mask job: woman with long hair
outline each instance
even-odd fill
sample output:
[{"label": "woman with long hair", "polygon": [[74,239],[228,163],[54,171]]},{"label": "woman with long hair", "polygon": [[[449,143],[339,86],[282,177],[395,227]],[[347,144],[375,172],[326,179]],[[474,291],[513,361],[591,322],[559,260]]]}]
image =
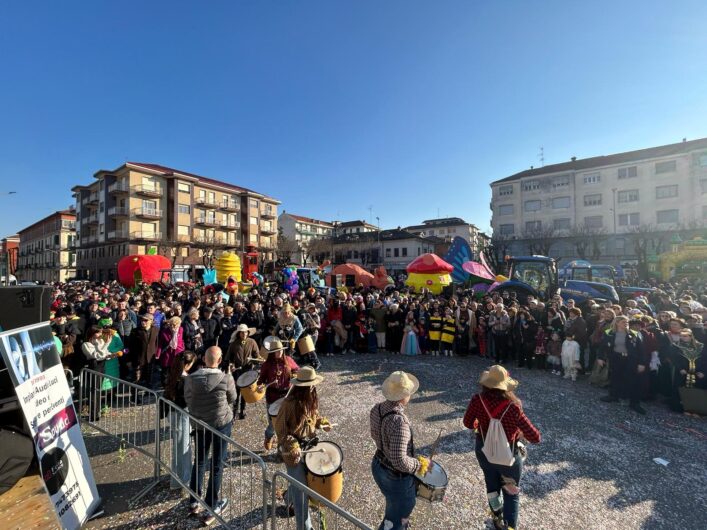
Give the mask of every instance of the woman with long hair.
[{"label": "woman with long hair", "polygon": [[[288,392],[292,375],[298,371],[299,367],[293,359],[285,354],[285,348],[280,340],[273,337],[268,337],[264,342],[264,348],[268,351],[266,361],[262,364],[258,381],[258,385],[267,385],[265,398],[268,407],[276,401],[284,397]],[[264,435],[264,446],[265,450],[271,450],[273,443],[273,439],[275,435],[275,430],[272,419],[268,413],[268,423]]]},{"label": "woman with long hair", "polygon": [[[189,416],[174,408],[168,408],[172,438],[171,468],[175,470],[184,485],[189,483],[191,472],[191,452],[189,432],[190,432]],[[196,363],[196,355],[190,351],[184,351],[174,359],[171,367],[167,384],[164,395],[178,407],[187,411],[187,405],[184,395],[184,381]],[[170,475],[170,485],[172,489],[178,489],[183,486]]]},{"label": "woman with long hair", "polygon": [[[84,355],[88,361],[88,368],[100,374],[104,374],[104,367],[106,360],[113,358],[113,354],[108,350],[109,342],[104,341],[103,330],[97,326],[91,326],[87,331],[81,347]],[[101,386],[103,382],[101,377],[90,373],[87,392],[89,397],[89,421],[93,422],[100,420],[101,402]]]},{"label": "woman with long hair", "polygon": [[301,322],[294,312],[290,304],[286,303],[279,312],[277,318],[277,322],[273,334],[281,339],[286,348],[289,355],[293,355],[295,351],[295,343],[302,334],[304,329]]},{"label": "woman with long hair", "polygon": [[158,346],[155,357],[159,362],[161,369],[161,381],[164,388],[167,384],[170,370],[174,360],[179,354],[185,350],[182,323],[180,317],[172,317],[164,323],[160,331],[158,341]]},{"label": "woman with long hair", "polygon": [[[289,476],[302,483],[306,483],[306,468],[303,457],[302,452],[312,447],[318,428],[328,432],[331,428],[329,421],[319,415],[319,402],[316,388],[323,380],[311,366],[305,366],[300,369],[292,382],[293,388],[283,402],[274,423],[281,455],[286,466],[286,471]],[[308,497],[300,491],[290,487],[288,491],[288,498],[296,520],[296,528],[304,530],[311,530],[311,525],[308,504]]]},{"label": "woman with long hair", "polygon": [[[511,378],[505,368],[496,364],[482,374],[480,381],[481,391],[472,397],[463,420],[464,425],[476,432],[476,442],[475,453],[485,479],[488,503],[491,510],[493,523],[496,529],[511,529],[517,527],[520,504],[520,483],[525,455],[524,446],[519,442],[526,440],[531,443],[540,443],[541,434],[525,415],[520,401],[513,392],[519,383]],[[509,460],[498,459],[491,451],[492,440],[488,438],[491,419],[499,420],[510,450]],[[487,438],[490,446],[484,450]]]}]

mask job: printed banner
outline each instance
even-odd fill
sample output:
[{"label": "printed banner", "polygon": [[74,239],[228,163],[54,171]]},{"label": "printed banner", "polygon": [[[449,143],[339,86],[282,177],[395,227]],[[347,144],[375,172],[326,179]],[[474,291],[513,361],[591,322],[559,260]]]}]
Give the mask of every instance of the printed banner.
[{"label": "printed banner", "polygon": [[100,503],[93,475],[68,384],[49,324],[42,323],[0,333],[0,353],[12,379],[18,399],[30,429],[45,486],[63,529],[79,529]]}]

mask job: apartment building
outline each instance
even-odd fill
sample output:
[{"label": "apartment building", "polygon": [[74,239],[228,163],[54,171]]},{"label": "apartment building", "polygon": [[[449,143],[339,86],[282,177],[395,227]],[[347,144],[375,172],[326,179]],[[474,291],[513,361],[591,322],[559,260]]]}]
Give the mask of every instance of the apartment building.
[{"label": "apartment building", "polygon": [[587,236],[597,241],[598,259],[614,263],[624,263],[635,258],[630,235],[638,230],[669,232],[677,229],[703,227],[707,221],[707,138],[610,155],[581,159],[572,158],[569,162],[528,169],[492,183],[492,225],[494,237],[505,240],[511,253],[529,253],[529,243],[540,238],[546,239],[551,246],[549,254],[564,260],[576,257],[576,240]]},{"label": "apartment building", "polygon": [[8,274],[11,276],[15,274],[17,266],[20,239],[18,234],[3,238],[0,242],[0,280],[6,285]]},{"label": "apartment building", "polygon": [[376,226],[361,220],[353,220],[355,221],[335,222],[333,223],[335,228],[335,234],[353,234],[367,232],[375,232],[380,229]]},{"label": "apartment building", "polygon": [[293,214],[285,211],[283,211],[278,218],[278,226],[283,236],[288,240],[297,244],[297,252],[291,258],[294,263],[305,265],[309,262],[317,261],[310,254],[309,249],[311,240],[319,240],[332,237],[334,228],[334,224],[325,221]]},{"label": "apartment building", "polygon": [[350,233],[343,233],[333,238],[332,243],[335,264],[348,263],[356,263],[370,270],[380,265],[385,266],[388,272],[404,272],[408,264],[419,255],[435,251],[435,241],[400,229],[378,231],[366,231]]},{"label": "apartment building", "polygon": [[19,251],[17,261],[16,277],[20,280],[51,282],[63,282],[76,276],[76,213],[73,208],[54,213],[19,231]]},{"label": "apartment building", "polygon": [[474,224],[468,223],[461,218],[456,217],[425,220],[422,224],[405,227],[404,230],[411,233],[423,236],[434,236],[448,242],[455,237],[460,237],[466,240],[475,255],[484,246],[485,236]]},{"label": "apartment building", "polygon": [[128,162],[113,170],[99,170],[94,175],[94,182],[72,188],[76,202],[79,243],[77,256],[79,277],[102,281],[116,278],[116,264],[122,256],[144,253],[156,246],[158,253],[174,258],[176,268],[203,267],[204,255],[224,250],[243,251],[252,246],[259,250],[263,261],[274,260],[277,229],[277,208],[280,202],[273,198],[246,188],[157,164],[134,162]]}]

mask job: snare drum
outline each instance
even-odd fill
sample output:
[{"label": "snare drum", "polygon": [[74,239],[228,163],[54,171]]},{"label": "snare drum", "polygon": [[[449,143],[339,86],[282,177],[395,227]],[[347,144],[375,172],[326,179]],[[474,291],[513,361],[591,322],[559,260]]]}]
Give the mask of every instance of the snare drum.
[{"label": "snare drum", "polygon": [[306,355],[315,351],[315,346],[312,339],[311,335],[305,335],[297,341],[297,345],[300,355]]},{"label": "snare drum", "polygon": [[278,414],[281,406],[284,401],[286,398],[283,397],[275,401],[269,405],[268,409],[268,413],[271,418],[275,418]]},{"label": "snare drum", "polygon": [[[321,441],[309,450],[323,450],[323,452],[306,453],[304,461],[307,472],[307,486],[335,504],[339,499],[343,490],[343,472],[342,468],[343,458],[343,453],[341,449],[337,444],[327,441]],[[318,503],[312,501],[316,506]]]},{"label": "snare drum", "polygon": [[443,501],[448,483],[448,478],[446,473],[442,466],[435,462],[430,462],[428,472],[422,477],[414,475],[417,482],[417,496],[430,502],[439,502]]},{"label": "snare drum", "polygon": [[263,399],[265,395],[265,389],[259,392],[257,389],[257,382],[259,375],[259,371],[251,370],[240,375],[237,380],[236,384],[240,391],[240,392],[246,403],[254,403]]}]

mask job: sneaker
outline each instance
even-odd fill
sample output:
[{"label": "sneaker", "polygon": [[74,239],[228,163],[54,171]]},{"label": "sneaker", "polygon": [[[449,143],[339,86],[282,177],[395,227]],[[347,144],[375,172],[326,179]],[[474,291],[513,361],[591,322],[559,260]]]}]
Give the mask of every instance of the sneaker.
[{"label": "sneaker", "polygon": [[273,438],[266,438],[264,441],[264,449],[267,451],[271,450],[273,445]]},{"label": "sneaker", "polygon": [[196,515],[201,512],[202,509],[200,503],[196,502],[198,501],[194,501],[190,503],[190,507],[189,511],[191,516]]},{"label": "sneaker", "polygon": [[[213,510],[217,515],[221,515],[227,506],[229,502],[227,499],[220,499],[217,503]],[[209,513],[203,518],[203,523],[208,526],[214,523],[216,519],[214,515]]]},{"label": "sneaker", "polygon": [[246,418],[246,414],[245,411],[241,411],[238,416],[240,420],[244,420]]}]

